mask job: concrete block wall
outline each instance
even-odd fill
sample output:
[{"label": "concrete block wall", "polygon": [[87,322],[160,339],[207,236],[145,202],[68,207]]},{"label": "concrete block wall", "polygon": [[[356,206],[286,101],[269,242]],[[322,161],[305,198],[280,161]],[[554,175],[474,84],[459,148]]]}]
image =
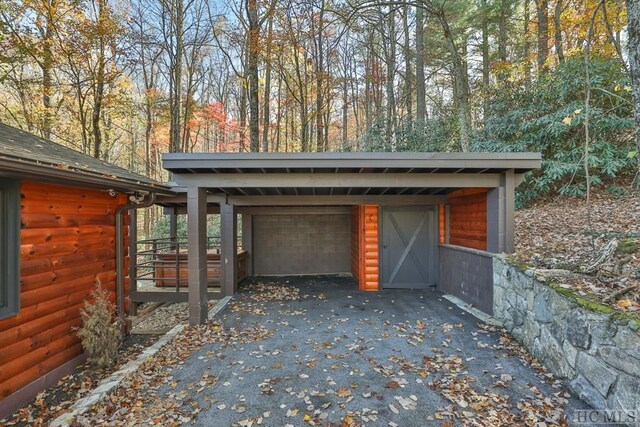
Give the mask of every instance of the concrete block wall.
[{"label": "concrete block wall", "polygon": [[253,219],[253,271],[255,275],[316,274],[343,273],[350,273],[351,267],[351,216],[347,214],[297,214],[295,215],[255,215]]}]

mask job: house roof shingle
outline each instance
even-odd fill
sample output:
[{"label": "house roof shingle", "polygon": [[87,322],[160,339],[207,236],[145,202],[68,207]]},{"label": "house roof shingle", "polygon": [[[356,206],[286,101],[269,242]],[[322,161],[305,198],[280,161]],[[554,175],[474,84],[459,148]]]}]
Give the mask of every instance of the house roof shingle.
[{"label": "house roof shingle", "polygon": [[0,174],[16,174],[22,177],[30,177],[50,181],[66,182],[108,188],[121,191],[152,191],[162,193],[171,193],[168,187],[161,183],[152,179],[106,162],[5,124],[0,123]]}]

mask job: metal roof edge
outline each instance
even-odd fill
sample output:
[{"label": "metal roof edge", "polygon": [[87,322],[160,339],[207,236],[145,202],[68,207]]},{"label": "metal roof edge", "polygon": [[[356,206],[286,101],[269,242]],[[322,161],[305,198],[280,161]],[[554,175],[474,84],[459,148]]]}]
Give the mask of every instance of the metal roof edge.
[{"label": "metal roof edge", "polygon": [[88,186],[110,188],[121,190],[140,191],[154,192],[159,194],[170,195],[174,194],[170,187],[160,182],[155,183],[135,180],[114,175],[111,176],[79,168],[64,168],[51,164],[29,161],[22,158],[13,158],[9,156],[3,155],[0,158],[0,171],[20,174],[20,177],[26,179],[41,179],[44,181],[68,182]]}]

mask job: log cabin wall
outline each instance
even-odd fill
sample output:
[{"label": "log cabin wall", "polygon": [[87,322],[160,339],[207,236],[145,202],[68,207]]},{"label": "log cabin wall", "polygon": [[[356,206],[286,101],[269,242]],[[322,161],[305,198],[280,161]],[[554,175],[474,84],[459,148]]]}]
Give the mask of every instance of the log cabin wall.
[{"label": "log cabin wall", "polygon": [[5,398],[30,383],[82,354],[83,350],[74,330],[80,323],[80,309],[97,282],[111,292],[111,300],[115,301],[116,288],[115,229],[115,213],[118,206],[127,203],[126,195],[120,194],[113,197],[104,191],[22,181],[21,189],[21,225],[20,312],[15,316],[0,320],[0,400]]},{"label": "log cabin wall", "polygon": [[487,250],[487,189],[464,189],[453,192],[448,196],[449,206],[449,244],[482,250]]},{"label": "log cabin wall", "polygon": [[352,265],[352,272],[354,277],[358,283],[359,289],[365,291],[377,291],[379,288],[379,264],[378,219],[378,205],[360,205],[353,207],[352,216],[351,243]]},{"label": "log cabin wall", "polygon": [[446,206],[444,205],[438,205],[439,231],[439,243],[442,244],[446,243]]}]

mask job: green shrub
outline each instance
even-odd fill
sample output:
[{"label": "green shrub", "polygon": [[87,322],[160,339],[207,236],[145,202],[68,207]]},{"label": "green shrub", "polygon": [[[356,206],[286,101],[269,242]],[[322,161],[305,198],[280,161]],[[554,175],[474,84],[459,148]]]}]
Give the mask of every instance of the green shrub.
[{"label": "green shrub", "polygon": [[115,313],[115,305],[109,301],[110,293],[106,290],[98,283],[95,290],[91,292],[92,301],[85,300],[83,307],[80,312],[82,321],[82,325],[79,329],[77,334],[81,341],[83,348],[89,353],[91,362],[101,367],[110,367],[115,363],[120,345],[122,341],[121,327],[123,323],[123,319],[119,319]]},{"label": "green shrub", "polygon": [[[472,145],[474,151],[533,151],[543,153],[543,162],[541,170],[529,174],[519,189],[517,199],[519,206],[540,195],[553,192],[570,195],[582,195],[587,187],[583,167],[584,144],[585,92],[585,65],[582,56],[571,58],[530,85],[518,80],[502,82],[489,94],[491,107],[484,131],[478,135]],[[633,141],[629,136],[633,130],[631,95],[627,88],[629,83],[617,60],[593,56],[590,67],[591,81],[589,165],[592,185],[599,185],[605,180],[634,172],[635,161],[629,154],[633,149]]]}]

